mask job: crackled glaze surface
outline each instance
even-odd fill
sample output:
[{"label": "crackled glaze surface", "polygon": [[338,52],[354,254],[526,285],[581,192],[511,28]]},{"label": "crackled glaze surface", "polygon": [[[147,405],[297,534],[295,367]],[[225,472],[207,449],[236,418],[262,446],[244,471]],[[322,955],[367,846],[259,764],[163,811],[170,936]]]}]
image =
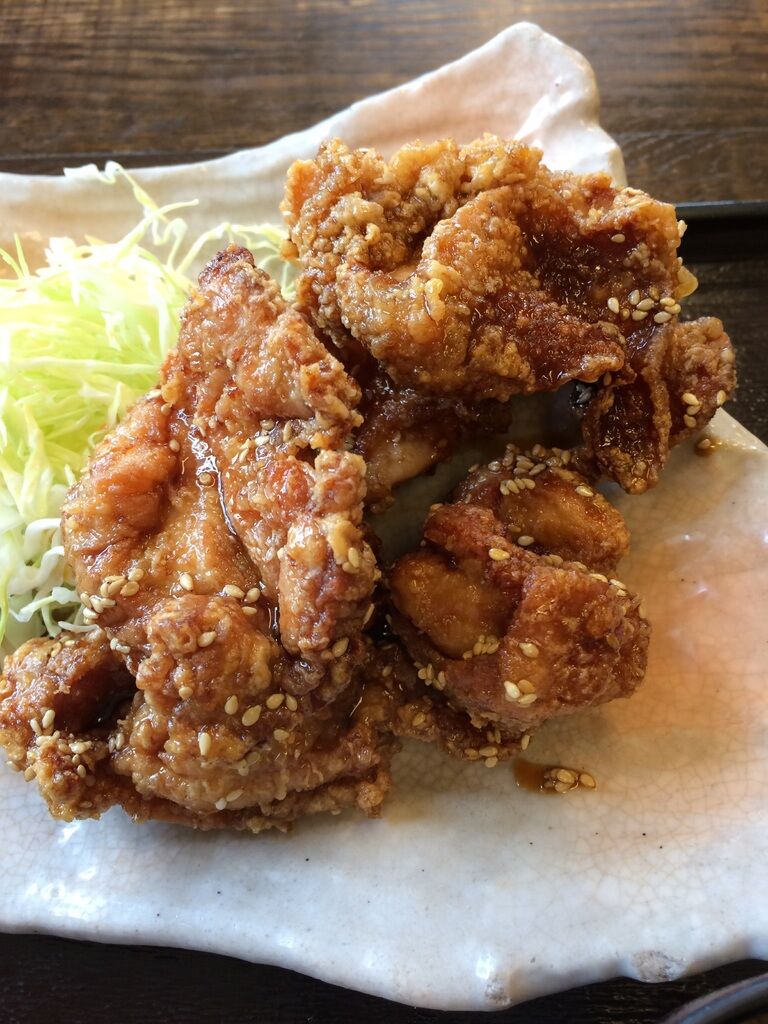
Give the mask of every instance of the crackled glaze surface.
[{"label": "crackled glaze surface", "polygon": [[[278,964],[408,1003],[447,1008],[491,1008],[620,973],[657,981],[742,956],[768,956],[768,829],[765,794],[768,790],[768,449],[720,411],[709,433],[725,442],[710,458],[696,457],[690,443],[674,453],[659,488],[638,499],[614,494],[633,531],[633,549],[620,574],[643,593],[655,631],[648,679],[635,698],[556,723],[539,733],[528,751],[531,760],[587,768],[598,780],[598,790],[547,798],[516,787],[511,769],[461,765],[420,746],[409,747],[396,764],[396,792],[381,822],[349,816],[305,822],[289,836],[202,835],[162,825],[135,826],[116,810],[99,822],[64,824],[50,820],[35,791],[10,771],[0,770],[0,803],[5,855],[0,888],[0,926],[7,930],[35,929],[101,940],[190,946]],[[616,149],[597,127],[594,82],[582,58],[532,27],[519,25],[447,70],[403,89],[424,99],[417,109],[394,92],[333,118],[332,130],[357,142],[390,143],[411,135],[527,130],[558,166],[621,166]],[[243,194],[230,192],[228,216],[244,219],[266,149],[209,165],[191,191],[213,182],[206,214],[217,220],[226,185],[241,181]],[[322,128],[274,144],[283,162],[312,148]],[[175,199],[189,194],[191,169],[154,173]],[[38,184],[18,180],[13,209],[20,218]],[[264,162],[263,203],[275,201],[274,163]],[[89,183],[78,183],[71,195],[81,222]],[[478,106],[475,97],[486,88],[506,107]],[[50,228],[61,230],[49,207]]]}]

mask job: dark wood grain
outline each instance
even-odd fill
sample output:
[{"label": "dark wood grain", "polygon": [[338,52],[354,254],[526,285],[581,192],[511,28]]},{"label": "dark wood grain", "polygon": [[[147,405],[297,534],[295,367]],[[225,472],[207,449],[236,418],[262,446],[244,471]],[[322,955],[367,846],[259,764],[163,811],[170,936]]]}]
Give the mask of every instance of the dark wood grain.
[{"label": "dark wood grain", "polygon": [[623,146],[632,183],[672,200],[768,198],[768,5],[762,0],[484,0],[322,0],[290,2],[169,2],[165,0],[0,0],[0,170],[49,172],[80,162],[116,157],[130,166],[208,157],[262,142],[308,125],[363,96],[394,85],[463,54],[517,19],[531,19],[582,51],[594,65],[601,89],[604,123]]},{"label": "dark wood grain", "polygon": [[399,1024],[613,1024],[630,1020],[635,1024],[653,1024],[688,1001],[730,983],[764,972],[766,964],[750,960],[678,982],[653,986],[633,981],[602,983],[539,999],[492,1015],[461,1012],[441,1012],[402,1006],[377,998],[343,990],[293,973],[216,956],[141,947],[107,947],[46,937],[0,937],[0,984],[3,996],[2,1024],[89,1024],[99,1021],[127,1024]]},{"label": "dark wood grain", "polygon": [[[115,157],[132,166],[205,158],[263,142],[308,125],[360,97],[391,86],[460,55],[517,19],[532,19],[582,51],[595,66],[602,94],[604,123],[623,146],[632,182],[676,202],[710,199],[768,199],[768,5],[762,0],[533,0],[518,2],[464,0],[269,2],[171,2],[163,0],[0,0],[0,171],[53,172],[66,165]],[[377,1024],[432,1024],[489,1020],[486,1016],[416,1010],[340,989],[278,969],[182,951],[102,946],[37,936],[0,936],[0,1020],[5,1024],[87,1024],[104,1019],[124,1024],[278,1024],[373,1021]],[[688,305],[689,315],[716,313],[724,319],[738,349],[742,383],[731,411],[750,429],[768,442],[768,359],[763,310],[768,287],[768,247],[759,229],[701,223],[692,225],[684,244],[701,283]],[[620,979],[537,1000],[489,1018],[511,1024],[652,1024],[688,999],[766,969],[764,964],[747,960],[692,978],[653,987]]]}]

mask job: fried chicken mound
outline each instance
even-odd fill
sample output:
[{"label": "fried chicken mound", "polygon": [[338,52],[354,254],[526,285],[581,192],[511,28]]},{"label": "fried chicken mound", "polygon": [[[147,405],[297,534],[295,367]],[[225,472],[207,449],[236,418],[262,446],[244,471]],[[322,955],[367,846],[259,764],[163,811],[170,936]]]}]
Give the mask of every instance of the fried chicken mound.
[{"label": "fried chicken mound", "polygon": [[[201,828],[280,829],[304,814],[355,807],[375,817],[391,784],[390,762],[405,736],[437,743],[454,756],[494,765],[526,748],[533,730],[552,717],[633,693],[645,670],[649,630],[639,599],[614,574],[630,540],[621,516],[593,487],[600,474],[634,492],[654,483],[671,444],[706,422],[734,386],[733,355],[718,320],[679,323],[679,300],[693,287],[676,254],[680,233],[673,209],[597,174],[579,178],[546,170],[533,149],[487,136],[463,148],[450,141],[406,146],[390,160],[334,142],[290,171],[284,208],[302,268],[298,302],[290,305],[246,250],[231,246],[207,265],[182,316],[179,342],[163,366],[158,384],[99,445],[62,511],[65,547],[92,631],[76,637],[32,640],[7,659],[0,685],[0,741],[16,767],[38,783],[52,813],[62,818],[95,817],[117,804],[138,820],[157,818]],[[431,507],[421,545],[381,572],[365,511],[387,502],[395,485],[428,469],[461,439],[508,428],[511,395],[556,389],[572,380],[584,386],[583,446],[577,450],[508,447],[496,460],[472,470],[447,503]]]},{"label": "fried chicken mound", "polygon": [[[540,163],[540,151],[487,134],[464,147],[451,140],[406,145],[387,162],[371,149],[353,151],[336,139],[322,146],[315,160],[296,162],[289,171],[283,210],[302,271],[298,292],[301,305],[338,348],[363,347],[378,361],[397,386],[430,395],[450,395],[470,403],[556,389],[573,380],[595,385],[584,423],[585,458],[593,473],[613,477],[629,492],[640,492],[655,483],[671,444],[704,425],[735,387],[732,350],[718,320],[679,324],[680,302],[697,284],[677,255],[682,230],[672,207],[632,188],[617,189],[606,174],[577,175],[551,172]],[[696,401],[680,405],[691,394]]]}]

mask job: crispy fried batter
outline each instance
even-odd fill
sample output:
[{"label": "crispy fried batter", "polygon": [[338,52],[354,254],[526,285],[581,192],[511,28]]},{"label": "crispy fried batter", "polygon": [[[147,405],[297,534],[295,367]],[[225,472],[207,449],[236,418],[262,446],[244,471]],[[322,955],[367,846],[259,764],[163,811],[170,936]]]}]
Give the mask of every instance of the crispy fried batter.
[{"label": "crispy fried batter", "polygon": [[[582,462],[636,493],[655,483],[669,447],[689,431],[705,425],[715,408],[714,395],[726,399],[735,385],[731,344],[716,320],[679,325],[680,300],[694,289],[696,283],[677,255],[681,230],[673,208],[631,188],[616,189],[605,174],[579,176],[551,172],[540,164],[538,151],[487,135],[462,148],[451,140],[403,146],[387,163],[372,150],[351,151],[337,139],[322,146],[316,160],[296,162],[289,172],[283,209],[302,269],[298,295],[314,320],[340,346],[361,345],[380,361],[397,385],[433,395],[451,394],[472,401],[554,389],[573,379],[598,385],[584,424],[586,447]],[[690,391],[701,399],[693,425],[683,424],[679,396]],[[420,447],[418,431],[403,460],[423,461],[430,438]]]},{"label": "crispy fried batter", "polygon": [[[459,491],[460,503],[436,507],[427,521],[424,533],[426,545],[400,559],[388,576],[395,610],[391,623],[426,682],[441,681],[434,701],[447,700],[453,710],[464,709],[473,726],[489,725],[498,731],[506,747],[552,716],[631,694],[644,675],[649,629],[639,610],[640,601],[621,583],[593,570],[596,563],[611,572],[627,545],[627,534],[619,515],[578,476],[560,477],[561,458],[539,474],[512,477],[535,480],[535,487],[501,495],[497,470],[478,471]],[[517,534],[521,522],[526,529],[540,529],[539,538]]]}]

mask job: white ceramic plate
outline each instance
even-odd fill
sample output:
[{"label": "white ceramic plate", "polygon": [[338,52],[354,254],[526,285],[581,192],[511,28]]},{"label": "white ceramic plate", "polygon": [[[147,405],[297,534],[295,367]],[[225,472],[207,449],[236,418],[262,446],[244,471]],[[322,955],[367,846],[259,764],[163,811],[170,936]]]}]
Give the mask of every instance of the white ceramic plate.
[{"label": "white ceramic plate", "polygon": [[[721,411],[709,432],[725,443],[709,458],[696,457],[690,444],[675,452],[659,487],[643,498],[616,497],[633,531],[633,550],[620,575],[644,594],[654,630],[649,676],[634,699],[552,724],[536,737],[528,753],[535,760],[587,768],[598,779],[598,790],[547,798],[516,788],[511,770],[459,764],[426,747],[410,746],[396,762],[396,792],[378,823],[351,816],[305,821],[290,835],[199,834],[163,825],[136,826],[116,810],[99,822],[63,824],[50,820],[35,790],[9,771],[0,771],[4,866],[0,882],[0,925],[6,930],[39,930],[99,940],[184,946],[282,965],[344,985],[415,1004],[443,1008],[492,1008],[618,974],[659,981],[729,960],[768,954],[766,794],[768,790],[768,547],[768,449]],[[392,93],[364,102],[310,132],[200,167],[147,171],[144,178],[164,199],[202,195],[199,227],[228,215],[249,220],[273,216],[280,177],[292,156],[307,154],[329,131],[385,147],[417,134],[468,137],[488,128],[542,143],[552,166],[608,167],[621,176],[619,152],[597,125],[594,80],[583,58],[531,25],[519,25],[460,62]],[[80,226],[104,192],[94,182],[2,177],[0,216],[8,226],[50,233]],[[131,222],[130,205],[114,191],[94,234]]]}]

